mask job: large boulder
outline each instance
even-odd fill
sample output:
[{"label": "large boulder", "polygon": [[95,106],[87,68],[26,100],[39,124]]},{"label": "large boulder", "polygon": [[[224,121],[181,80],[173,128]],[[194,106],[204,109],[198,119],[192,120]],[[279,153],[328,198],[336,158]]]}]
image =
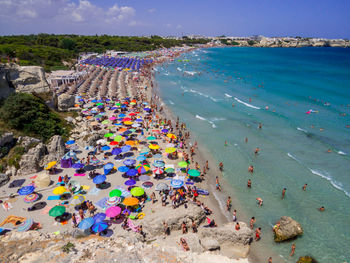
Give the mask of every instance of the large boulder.
[{"label": "large boulder", "polygon": [[64,94],[60,94],[62,95],[58,96],[58,103],[57,101],[58,110],[63,111],[67,111],[69,108],[74,107],[75,103],[75,97],[74,95]]},{"label": "large boulder", "polygon": [[45,77],[45,73],[42,67],[36,66],[20,66],[15,70],[10,73],[11,82],[16,87],[16,92],[20,92],[33,93],[33,92],[40,93],[50,92],[49,85]]},{"label": "large boulder", "polygon": [[301,226],[298,222],[294,220],[290,217],[284,216],[282,216],[279,222],[279,227],[275,229],[275,239],[274,237],[275,242],[279,242],[291,239],[303,234],[303,230]]},{"label": "large boulder", "polygon": [[9,144],[13,142],[13,134],[12,132],[9,132],[2,134],[0,138],[0,147],[3,147],[4,145]]},{"label": "large boulder", "polygon": [[47,153],[47,149],[45,145],[43,143],[39,143],[38,145],[33,148],[32,148],[25,154],[22,157],[19,164],[20,168],[17,172],[17,174],[28,174],[37,172],[41,170],[41,167],[40,162]]},{"label": "large boulder", "polygon": [[17,143],[18,144],[22,147],[23,147],[26,152],[30,149],[34,147],[40,143],[42,141],[39,139],[27,136],[23,136],[18,138]]},{"label": "large boulder", "polygon": [[6,174],[1,173],[0,176],[0,187],[6,184],[7,184],[10,179],[10,177]]},{"label": "large boulder", "polygon": [[51,138],[49,142],[48,142],[46,146],[48,154],[44,157],[41,163],[43,165],[49,162],[54,161],[60,161],[61,157],[65,154],[65,144],[61,136],[57,135],[56,135],[52,137]]},{"label": "large boulder", "polygon": [[220,249],[220,245],[218,241],[215,239],[207,237],[206,237],[202,239],[200,239],[200,243],[205,250],[210,251],[216,250]]}]

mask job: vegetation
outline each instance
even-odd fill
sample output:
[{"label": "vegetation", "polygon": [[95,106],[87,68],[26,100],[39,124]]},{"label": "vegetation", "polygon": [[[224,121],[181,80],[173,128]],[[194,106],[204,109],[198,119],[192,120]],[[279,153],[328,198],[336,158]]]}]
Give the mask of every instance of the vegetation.
[{"label": "vegetation", "polygon": [[2,62],[6,62],[9,59],[16,59],[20,65],[36,65],[43,66],[46,71],[68,68],[62,62],[72,62],[83,52],[95,52],[102,53],[108,50],[114,50],[130,52],[155,50],[163,47],[168,48],[185,44],[190,45],[207,43],[210,40],[204,39],[196,39],[182,38],[182,40],[166,39],[158,36],[142,37],[110,36],[106,35],[96,36],[61,35],[40,34],[36,35],[2,36],[0,38],[0,57]]},{"label": "vegetation", "polygon": [[0,120],[7,125],[5,127],[19,131],[25,135],[39,138],[45,142],[54,135],[62,135],[63,137],[67,137],[69,133],[70,127],[66,125],[66,121],[48,107],[42,99],[32,94],[22,93],[14,93],[7,98],[2,104],[0,108]]},{"label": "vegetation", "polygon": [[251,46],[255,44],[256,44],[256,42],[252,40],[248,40],[247,43]]},{"label": "vegetation", "polygon": [[61,247],[62,251],[68,254],[69,253],[75,248],[75,245],[73,243],[69,242],[68,243]]}]

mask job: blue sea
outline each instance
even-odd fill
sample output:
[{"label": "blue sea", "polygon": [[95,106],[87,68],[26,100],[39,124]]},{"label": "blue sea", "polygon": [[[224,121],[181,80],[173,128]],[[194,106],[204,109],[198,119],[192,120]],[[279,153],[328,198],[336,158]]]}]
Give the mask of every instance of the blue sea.
[{"label": "blue sea", "polygon": [[[187,124],[197,140],[209,150],[215,161],[224,163],[225,169],[223,175],[232,193],[239,202],[242,210],[237,212],[257,219],[256,227],[262,227],[262,239],[258,245],[273,250],[279,258],[277,262],[295,262],[299,256],[310,255],[314,257],[320,262],[350,262],[350,125],[350,63],[350,49],[334,48],[261,48],[233,47],[231,48],[214,48],[195,50],[156,68],[156,78],[162,99],[175,115]],[[296,245],[296,253],[293,258],[289,257],[291,242],[274,244],[271,228],[280,217],[285,215],[290,216],[300,222],[304,229],[304,235],[293,241]],[[264,200],[264,205],[259,208],[256,203],[257,196]],[[254,175],[248,172],[248,165],[254,165]],[[252,188],[248,189],[246,185],[249,177],[252,181]],[[287,188],[285,199],[281,198],[282,188]],[[261,149],[256,157],[254,151],[257,146]],[[320,206],[326,207],[324,212],[317,211]],[[306,192],[301,188],[307,183]],[[258,128],[260,122],[263,129]]]}]

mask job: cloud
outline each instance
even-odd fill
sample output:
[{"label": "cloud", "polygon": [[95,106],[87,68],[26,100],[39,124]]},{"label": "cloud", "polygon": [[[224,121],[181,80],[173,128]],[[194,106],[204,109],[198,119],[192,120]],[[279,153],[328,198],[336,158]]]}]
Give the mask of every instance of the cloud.
[{"label": "cloud", "polygon": [[172,25],[168,23],[169,24],[164,25],[169,28],[173,26]]},{"label": "cloud", "polygon": [[182,28],[182,24],[181,26],[180,24],[176,26],[176,29],[181,29]]},{"label": "cloud", "polygon": [[148,9],[147,12],[152,13],[153,13],[157,10],[154,8],[150,8],[152,9]]}]

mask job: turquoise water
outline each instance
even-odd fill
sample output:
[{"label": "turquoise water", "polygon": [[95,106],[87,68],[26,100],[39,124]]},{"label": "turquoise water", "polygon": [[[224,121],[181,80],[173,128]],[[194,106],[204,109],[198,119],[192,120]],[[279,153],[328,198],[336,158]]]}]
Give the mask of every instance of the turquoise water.
[{"label": "turquoise water", "polygon": [[[302,48],[296,49],[270,48],[212,48],[184,54],[180,59],[188,59],[189,62],[175,60],[157,68],[156,77],[163,100],[175,114],[185,121],[200,143],[204,144],[218,162],[223,161],[225,168],[224,176],[230,184],[246,215],[257,217],[257,225],[263,228],[261,244],[273,249],[287,262],[295,262],[297,257],[305,255],[312,255],[321,262],[350,262],[350,157],[350,128],[346,127],[350,122],[350,49],[326,48]],[[294,241],[297,249],[295,257],[291,260],[289,256],[291,242],[275,245],[272,238],[271,227],[282,215],[290,216],[301,223],[304,229],[304,235]],[[255,197],[261,197],[264,201],[264,206],[258,209]],[[285,200],[281,200],[281,192],[285,186],[287,189]],[[249,165],[254,165],[254,174],[250,175],[247,169]],[[246,184],[249,177],[252,181],[252,189],[247,189]],[[260,154],[255,157],[254,150],[257,146],[261,149]],[[316,209],[323,205],[327,210],[322,213]],[[308,184],[307,191],[302,191],[302,185]],[[258,129],[260,121],[264,127]],[[229,146],[223,146],[226,139]]]}]

